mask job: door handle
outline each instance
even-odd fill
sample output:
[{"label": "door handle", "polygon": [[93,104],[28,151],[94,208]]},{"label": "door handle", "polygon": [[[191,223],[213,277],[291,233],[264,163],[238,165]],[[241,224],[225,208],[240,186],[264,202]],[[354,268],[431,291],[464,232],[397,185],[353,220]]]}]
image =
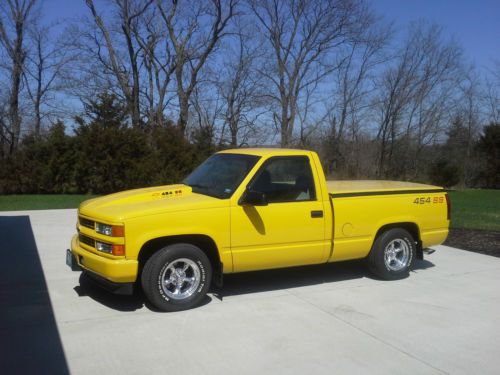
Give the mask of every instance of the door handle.
[{"label": "door handle", "polygon": [[312,211],[311,212],[311,218],[322,218],[323,216],[323,211],[321,210],[314,210]]}]

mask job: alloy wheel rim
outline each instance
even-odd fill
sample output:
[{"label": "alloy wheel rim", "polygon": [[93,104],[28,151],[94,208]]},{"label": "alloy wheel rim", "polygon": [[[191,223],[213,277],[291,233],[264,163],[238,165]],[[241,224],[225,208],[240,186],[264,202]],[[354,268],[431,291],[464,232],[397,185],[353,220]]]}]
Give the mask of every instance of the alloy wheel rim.
[{"label": "alloy wheel rim", "polygon": [[407,267],[410,256],[410,250],[409,246],[405,240],[401,239],[395,239],[390,242],[386,247],[384,251],[384,261],[387,268],[392,271],[399,271]]},{"label": "alloy wheel rim", "polygon": [[179,258],[169,263],[160,276],[162,291],[170,298],[176,300],[181,300],[189,297],[193,295],[199,286],[201,279],[201,272],[199,266],[193,260],[186,258]]}]

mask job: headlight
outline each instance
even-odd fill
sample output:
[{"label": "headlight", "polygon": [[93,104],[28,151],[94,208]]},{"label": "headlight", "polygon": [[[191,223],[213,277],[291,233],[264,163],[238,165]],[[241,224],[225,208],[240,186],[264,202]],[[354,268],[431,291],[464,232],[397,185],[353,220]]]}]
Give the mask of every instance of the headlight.
[{"label": "headlight", "polygon": [[96,241],[95,244],[96,250],[110,254],[112,254],[113,250],[113,246],[110,244],[100,242]]},{"label": "headlight", "polygon": [[109,236],[116,237],[123,237],[124,235],[124,227],[120,225],[109,225],[96,222],[95,225],[95,229],[97,233]]},{"label": "headlight", "polygon": [[104,234],[102,235],[112,236],[112,226],[110,225],[100,223],[96,223],[95,225],[95,229],[97,233]]},{"label": "headlight", "polygon": [[117,256],[124,256],[125,254],[125,245],[117,244],[110,244],[97,241],[96,240],[95,245],[96,250],[102,252],[110,254]]}]

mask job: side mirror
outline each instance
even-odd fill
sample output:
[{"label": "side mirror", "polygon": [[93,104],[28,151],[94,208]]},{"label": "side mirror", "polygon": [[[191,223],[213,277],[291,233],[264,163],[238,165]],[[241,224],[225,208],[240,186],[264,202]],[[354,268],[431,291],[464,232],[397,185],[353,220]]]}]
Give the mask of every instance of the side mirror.
[{"label": "side mirror", "polygon": [[265,193],[257,191],[247,189],[243,195],[240,199],[238,203],[241,205],[261,206],[265,206],[268,205],[268,201],[266,196]]}]

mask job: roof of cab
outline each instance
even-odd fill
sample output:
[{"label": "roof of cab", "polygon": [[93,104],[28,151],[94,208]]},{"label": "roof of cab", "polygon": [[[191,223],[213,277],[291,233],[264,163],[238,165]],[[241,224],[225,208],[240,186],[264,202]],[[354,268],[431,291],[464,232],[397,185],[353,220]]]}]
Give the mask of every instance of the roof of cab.
[{"label": "roof of cab", "polygon": [[241,148],[237,149],[232,149],[224,150],[217,153],[219,153],[245,154],[246,155],[255,155],[263,157],[271,156],[292,155],[308,155],[312,152],[308,150],[293,149],[275,148]]}]

